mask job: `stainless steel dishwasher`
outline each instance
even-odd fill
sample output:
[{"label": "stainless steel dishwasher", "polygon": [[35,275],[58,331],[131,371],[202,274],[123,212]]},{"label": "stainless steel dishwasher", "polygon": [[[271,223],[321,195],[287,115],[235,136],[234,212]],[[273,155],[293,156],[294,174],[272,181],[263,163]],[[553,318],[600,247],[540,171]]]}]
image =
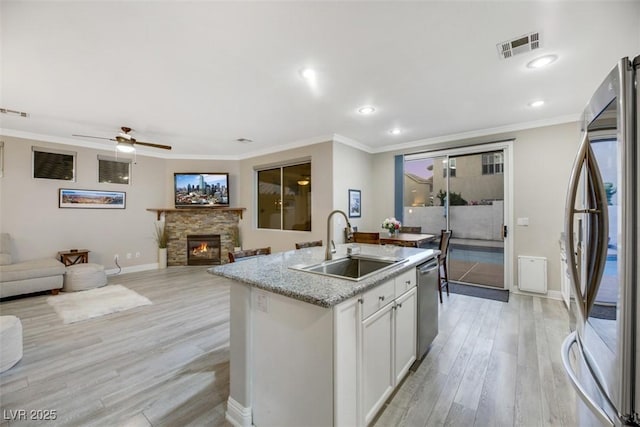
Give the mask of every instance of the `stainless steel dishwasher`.
[{"label": "stainless steel dishwasher", "polygon": [[417,361],[420,361],[426,353],[429,346],[438,333],[438,312],[439,308],[437,292],[438,280],[438,261],[437,257],[440,251],[436,251],[436,256],[417,266]]}]

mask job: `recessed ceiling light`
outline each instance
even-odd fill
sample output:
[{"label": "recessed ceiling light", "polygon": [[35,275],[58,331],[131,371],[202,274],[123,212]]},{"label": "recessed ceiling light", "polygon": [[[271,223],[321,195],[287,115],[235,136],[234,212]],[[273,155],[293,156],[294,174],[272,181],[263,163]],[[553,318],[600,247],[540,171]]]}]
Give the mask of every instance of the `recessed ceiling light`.
[{"label": "recessed ceiling light", "polygon": [[390,130],[389,133],[393,135],[400,135],[402,133],[401,129],[397,128],[394,128]]},{"label": "recessed ceiling light", "polygon": [[542,100],[535,100],[537,101],[533,101],[528,104],[529,106],[535,108],[540,107],[546,103]]},{"label": "recessed ceiling light", "polygon": [[533,60],[526,64],[528,68],[533,68],[535,69],[544,67],[556,61],[558,57],[557,55],[546,55],[541,57],[540,57]]},{"label": "recessed ceiling light", "polygon": [[305,79],[308,80],[314,80],[316,77],[316,71],[310,68],[305,68],[300,71],[301,76]]},{"label": "recessed ceiling light", "polygon": [[360,107],[358,110],[359,113],[364,115],[373,114],[371,113],[375,112],[375,108],[372,106],[362,106],[364,107]]}]

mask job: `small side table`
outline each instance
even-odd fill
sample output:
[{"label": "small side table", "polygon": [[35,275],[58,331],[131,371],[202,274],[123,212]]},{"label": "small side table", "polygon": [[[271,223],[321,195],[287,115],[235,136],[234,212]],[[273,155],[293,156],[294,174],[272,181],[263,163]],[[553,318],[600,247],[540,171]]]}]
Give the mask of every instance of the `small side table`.
[{"label": "small side table", "polygon": [[88,254],[90,251],[86,249],[79,249],[77,250],[61,251],[57,253],[61,262],[66,266],[68,266],[83,263],[88,263]]}]

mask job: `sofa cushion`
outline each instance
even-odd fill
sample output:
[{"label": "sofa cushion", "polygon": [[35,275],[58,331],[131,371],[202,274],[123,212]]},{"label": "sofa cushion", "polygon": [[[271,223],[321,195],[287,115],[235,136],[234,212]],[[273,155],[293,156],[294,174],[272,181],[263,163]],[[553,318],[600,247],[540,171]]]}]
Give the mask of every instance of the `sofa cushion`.
[{"label": "sofa cushion", "polygon": [[8,233],[0,233],[0,266],[7,265],[12,263],[11,250],[11,244],[10,237]]},{"label": "sofa cushion", "polygon": [[63,275],[66,270],[64,264],[54,258],[45,258],[34,260],[21,262],[9,265],[0,266],[0,282],[5,282],[58,275]]}]

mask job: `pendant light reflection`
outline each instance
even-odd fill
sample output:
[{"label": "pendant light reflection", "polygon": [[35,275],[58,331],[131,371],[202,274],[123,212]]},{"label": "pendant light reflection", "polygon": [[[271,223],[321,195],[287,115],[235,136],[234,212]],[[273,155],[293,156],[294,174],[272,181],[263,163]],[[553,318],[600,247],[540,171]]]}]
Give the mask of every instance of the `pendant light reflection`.
[{"label": "pendant light reflection", "polygon": [[125,153],[131,153],[135,151],[133,144],[129,142],[119,141],[116,147],[118,151]]}]

